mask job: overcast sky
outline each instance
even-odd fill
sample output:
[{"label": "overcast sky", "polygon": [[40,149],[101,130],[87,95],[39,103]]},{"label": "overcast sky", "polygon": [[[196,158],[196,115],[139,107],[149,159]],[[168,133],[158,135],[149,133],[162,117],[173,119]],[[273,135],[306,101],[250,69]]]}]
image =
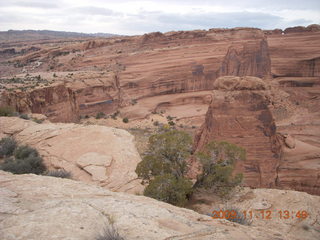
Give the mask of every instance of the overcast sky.
[{"label": "overcast sky", "polygon": [[305,26],[315,23],[320,24],[320,0],[221,0],[153,0],[147,1],[137,0],[25,0],[0,0],[0,31],[10,30],[8,29],[22,30],[26,29],[70,31],[91,33],[100,32],[132,35],[158,31],[165,32],[175,30],[189,30],[198,29],[244,27],[256,27],[266,29],[283,28],[300,25]]}]

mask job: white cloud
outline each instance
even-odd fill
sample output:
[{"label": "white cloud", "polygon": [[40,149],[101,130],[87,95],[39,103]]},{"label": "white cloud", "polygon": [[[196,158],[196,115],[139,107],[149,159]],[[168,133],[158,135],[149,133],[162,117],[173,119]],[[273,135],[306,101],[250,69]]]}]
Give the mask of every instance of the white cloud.
[{"label": "white cloud", "polygon": [[139,34],[154,31],[205,29],[217,27],[226,27],[247,26],[271,29],[276,28],[284,28],[296,25],[306,25],[320,22],[320,5],[318,0],[293,0],[289,1],[279,0],[260,1],[248,0],[217,0],[213,1],[205,0],[186,0],[182,1],[178,0],[149,1],[135,0],[57,0],[14,0],[0,2],[0,30],[17,29],[43,29],[86,32],[106,32],[122,34]]}]

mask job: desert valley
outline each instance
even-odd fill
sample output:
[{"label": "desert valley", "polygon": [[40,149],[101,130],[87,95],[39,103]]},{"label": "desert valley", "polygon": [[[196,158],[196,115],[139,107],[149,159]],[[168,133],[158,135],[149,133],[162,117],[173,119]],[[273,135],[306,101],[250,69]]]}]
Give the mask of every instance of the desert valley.
[{"label": "desert valley", "polygon": [[[285,29],[263,30],[256,28],[215,28],[207,30],[157,32],[133,36],[58,35],[53,32],[0,32],[0,134],[0,139],[10,137],[20,145],[28,145],[37,151],[48,171],[64,171],[70,173],[70,180],[35,174],[14,174],[0,170],[0,239],[111,239],[96,237],[106,225],[114,226],[122,237],[112,239],[289,239],[320,239],[320,25],[313,24],[306,27],[293,27]],[[185,159],[187,170],[181,175],[193,184],[193,192],[186,194],[187,203],[176,206],[148,197],[146,179],[151,183],[157,176],[149,176],[149,171],[139,170],[150,154],[153,136],[166,136],[173,131],[186,133],[192,141]],[[199,182],[204,186],[208,178],[203,174],[205,165],[196,154],[204,152],[213,141],[220,146],[227,146],[229,150],[245,151],[245,157],[233,158],[230,177],[241,173],[242,181],[226,195],[219,196],[210,188],[195,188]],[[224,219],[212,219],[211,213],[216,209],[227,209],[231,206],[254,215],[244,224]],[[0,163],[6,162],[6,154],[0,154]],[[283,211],[290,211],[290,217],[282,218]],[[260,216],[268,210],[270,218]],[[299,212],[306,212],[309,216],[301,217]],[[214,157],[222,157],[216,151]]]}]

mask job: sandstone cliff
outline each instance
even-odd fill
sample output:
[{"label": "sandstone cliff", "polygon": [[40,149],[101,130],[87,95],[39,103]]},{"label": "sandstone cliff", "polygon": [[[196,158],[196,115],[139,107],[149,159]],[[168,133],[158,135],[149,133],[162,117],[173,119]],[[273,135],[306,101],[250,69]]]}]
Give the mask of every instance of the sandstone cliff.
[{"label": "sandstone cliff", "polygon": [[[143,239],[147,240],[154,239],[176,240],[181,239],[205,240],[214,239],[265,240],[276,239],[295,240],[306,239],[310,240],[319,238],[319,223],[316,215],[319,208],[319,197],[313,196],[303,193],[299,193],[271,190],[266,193],[269,197],[274,194],[283,200],[290,196],[290,200],[296,203],[289,206],[294,210],[302,208],[313,213],[299,225],[299,220],[288,220],[288,223],[282,223],[281,226],[268,224],[265,226],[255,225],[255,219],[251,226],[245,226],[223,220],[214,220],[210,217],[193,211],[177,207],[145,197],[121,193],[115,193],[100,187],[65,179],[32,175],[14,175],[0,171],[0,235],[2,240],[25,240],[60,239],[81,240],[94,239],[102,232],[103,228],[113,223],[121,235],[127,240]],[[284,229],[282,224],[289,224]],[[244,202],[251,203],[253,199]]]},{"label": "sandstone cliff", "polygon": [[247,158],[245,162],[239,162],[237,167],[239,171],[244,173],[244,180],[246,185],[254,187],[275,187],[276,170],[280,151],[277,146],[276,135],[276,130],[274,120],[270,111],[268,108],[269,102],[266,84],[260,79],[252,77],[221,77],[215,82],[212,102],[209,107],[204,124],[201,129],[199,134],[196,138],[196,148],[199,150],[207,143],[212,140],[224,140],[244,147],[247,151]]},{"label": "sandstone cliff", "polygon": [[[270,76],[270,60],[268,50],[268,43],[262,31],[258,29],[240,28],[239,29],[223,30],[218,31],[214,30],[206,31],[161,33],[149,34],[139,37],[105,40],[93,40],[80,44],[73,43],[59,48],[47,47],[42,46],[40,50],[16,56],[10,61],[17,62],[16,66],[23,66],[22,71],[26,73],[39,72],[60,72],[56,78],[48,77],[54,82],[66,85],[66,90],[56,90],[57,86],[49,87],[44,86],[37,90],[29,89],[26,93],[12,92],[3,96],[2,103],[15,106],[18,110],[35,112],[48,115],[51,121],[75,121],[80,115],[93,114],[99,111],[109,113],[125,106],[130,106],[132,101],[154,96],[211,90],[215,79],[220,76],[227,75],[249,75],[267,78]],[[12,66],[0,64],[0,68]],[[76,86],[85,81],[82,87]],[[51,100],[53,95],[57,96],[55,100]],[[47,79],[49,74],[42,74]],[[58,108],[62,108],[62,113],[59,113]],[[66,76],[65,72],[73,73]],[[10,74],[10,69],[5,71]],[[66,110],[69,114],[63,114]]]},{"label": "sandstone cliff", "polygon": [[[22,111],[31,111],[48,115],[51,121],[75,121],[82,115],[94,115],[99,111],[111,113],[134,102],[151,97],[167,95],[169,103],[173,94],[213,90],[214,80],[220,76],[228,75],[243,76],[249,75],[269,79],[271,75],[276,81],[292,81],[292,77],[300,77],[299,84],[307,84],[319,82],[319,39],[320,33],[318,25],[312,25],[306,28],[296,28],[284,30],[264,31],[252,28],[218,29],[211,29],[207,31],[189,31],[146,34],[142,36],[111,38],[113,39],[93,39],[81,41],[68,41],[63,44],[59,42],[48,43],[30,42],[32,51],[22,50],[20,46],[13,44],[2,50],[6,54],[0,57],[0,77],[8,78],[21,73],[25,74],[40,73],[46,78],[50,78],[44,72],[58,73],[56,78],[50,79],[58,84],[67,85],[67,90],[59,91],[55,90],[56,86],[44,86],[40,89],[30,89],[22,94],[14,91],[1,97],[2,104],[11,104]],[[57,94],[59,100],[50,101],[50,95]],[[64,112],[68,111],[68,114],[60,114],[56,106]],[[14,51],[13,55],[7,54]],[[34,97],[32,101],[27,99]],[[140,119],[146,116],[140,115]]]},{"label": "sandstone cliff", "polygon": [[29,145],[36,148],[44,159],[45,163],[49,169],[63,169],[72,173],[72,177],[77,180],[94,183],[114,191],[137,193],[141,193],[143,188],[135,172],[136,166],[141,160],[133,141],[133,136],[126,131],[107,127],[91,125],[63,124],[58,124],[46,123],[40,124],[30,121],[12,117],[0,117],[0,137],[8,135],[14,137],[18,142]]},{"label": "sandstone cliff", "polygon": [[[221,77],[215,81],[212,101],[208,109],[204,123],[196,137],[196,149],[201,150],[204,145],[212,140],[225,140],[244,147],[247,151],[247,157],[246,161],[237,163],[236,170],[244,173],[244,182],[247,186],[256,187],[277,187],[300,190],[315,194],[320,194],[319,176],[320,167],[319,163],[320,157],[320,149],[318,143],[319,131],[316,126],[318,116],[311,113],[307,114],[304,120],[308,127],[314,129],[313,134],[309,134],[309,140],[295,132],[296,139],[286,135],[295,129],[291,119],[288,127],[288,116],[284,116],[280,117],[279,110],[285,108],[288,112],[294,106],[288,98],[287,93],[280,90],[273,89],[260,79],[252,77],[230,77]],[[293,111],[300,112],[300,108],[295,107]],[[299,127],[300,131],[306,133],[306,130]]]}]

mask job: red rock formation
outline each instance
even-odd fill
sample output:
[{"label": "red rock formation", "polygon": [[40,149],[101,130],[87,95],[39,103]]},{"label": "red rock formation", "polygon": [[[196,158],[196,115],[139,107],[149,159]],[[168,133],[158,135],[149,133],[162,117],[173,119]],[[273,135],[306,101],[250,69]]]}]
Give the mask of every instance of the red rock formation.
[{"label": "red rock formation", "polygon": [[[288,97],[288,93],[282,90],[270,89],[262,81],[255,78],[221,77],[214,84],[213,98],[206,115],[205,121],[195,139],[197,150],[201,150],[204,145],[213,140],[224,140],[244,147],[247,151],[247,161],[237,163],[236,171],[244,173],[244,182],[247,186],[256,187],[271,187],[297,190],[320,195],[320,149],[319,110],[319,99],[306,100],[306,96],[299,95],[291,89],[292,98],[296,101],[307,101],[309,112],[305,110],[305,106],[294,106]],[[302,88],[310,88],[319,89],[317,84],[316,88],[312,86]],[[291,88],[295,89],[300,87],[292,86]],[[304,111],[303,116],[298,113]]]},{"label": "red rock formation", "polygon": [[250,76],[265,77],[269,77],[271,72],[271,63],[268,50],[268,44],[265,38],[261,40],[245,43],[242,50],[239,53],[234,47],[230,47],[222,63],[219,73],[220,76]]},{"label": "red rock formation", "polygon": [[216,80],[213,98],[208,110],[205,121],[198,134],[195,141],[197,150],[201,150],[203,146],[212,140],[224,140],[236,144],[245,148],[247,152],[247,157],[246,161],[237,163],[237,171],[244,173],[244,181],[247,186],[258,187],[275,187],[275,183],[277,175],[276,171],[280,155],[280,150],[277,142],[275,122],[271,112],[268,108],[270,99],[266,91],[267,89],[259,79],[250,77],[241,78],[237,77],[222,77]]},{"label": "red rock formation", "polygon": [[[104,80],[85,79],[76,83],[72,82],[66,82],[29,91],[4,92],[0,103],[3,105],[7,105],[14,106],[18,112],[25,112],[40,113],[45,115],[53,122],[77,122],[81,116],[90,115],[95,115],[99,112],[111,113],[117,110],[120,104],[120,91],[116,83],[117,76],[106,76]],[[81,78],[79,75],[79,81]]]},{"label": "red rock formation", "polygon": [[294,27],[286,28],[284,31],[285,34],[292,33],[298,33],[309,32],[313,32],[320,31],[320,25],[314,24],[313,24],[306,27],[302,26],[298,26]]},{"label": "red rock formation", "polygon": [[44,114],[53,121],[60,121],[65,122],[78,120],[77,116],[79,111],[78,105],[75,97],[75,93],[71,89],[66,87],[64,84],[59,84],[61,85],[47,87],[42,89],[37,89],[31,92],[24,92],[4,93],[2,97],[2,102],[8,105],[15,106],[16,110],[20,112],[30,111],[34,113],[42,113]]},{"label": "red rock formation", "polygon": [[[67,45],[60,48],[52,48],[52,46],[15,58],[21,65],[28,65],[34,62],[42,62],[41,66],[36,66],[32,68],[25,68],[31,70],[37,68],[46,71],[45,67],[49,67],[53,71],[81,70],[80,74],[75,74],[70,79],[62,78],[68,84],[68,88],[75,92],[75,97],[78,111],[74,111],[72,116],[64,114],[61,119],[59,113],[49,114],[49,118],[54,121],[73,121],[80,116],[73,116],[77,114],[83,115],[95,113],[101,111],[108,113],[116,110],[116,108],[126,106],[134,100],[162,95],[194,92],[213,89],[214,80],[221,75],[248,75],[266,77],[270,74],[270,62],[267,43],[261,30],[257,29],[237,28],[239,29],[228,29],[204,31],[157,33],[146,34],[140,37],[127,37],[115,39],[88,41],[84,43]],[[113,72],[116,78],[108,77],[109,84],[95,84],[101,77],[96,69],[104,69],[108,72]],[[41,104],[26,100],[31,111],[35,109],[40,113],[47,114],[49,110],[37,107]],[[87,79],[86,83],[78,86],[83,78]],[[54,103],[47,101],[46,106]],[[85,54],[77,54],[82,50]],[[72,105],[67,109],[75,109]],[[20,106],[19,109],[29,110]],[[49,89],[37,91],[52,91]],[[87,80],[95,78],[95,81]],[[13,100],[5,102],[16,102]]]},{"label": "red rock formation", "polygon": [[280,34],[268,35],[267,39],[269,48],[269,52],[271,60],[271,71],[274,78],[281,77],[310,77],[319,76],[319,69],[320,67],[318,58],[320,57],[320,51],[319,53],[320,45],[320,31],[316,32],[307,32],[291,34]]}]

